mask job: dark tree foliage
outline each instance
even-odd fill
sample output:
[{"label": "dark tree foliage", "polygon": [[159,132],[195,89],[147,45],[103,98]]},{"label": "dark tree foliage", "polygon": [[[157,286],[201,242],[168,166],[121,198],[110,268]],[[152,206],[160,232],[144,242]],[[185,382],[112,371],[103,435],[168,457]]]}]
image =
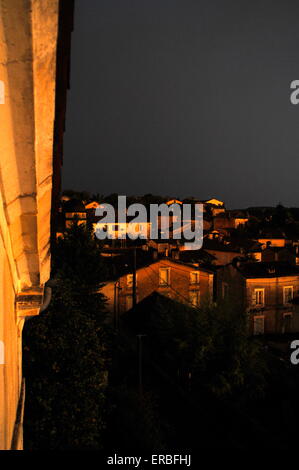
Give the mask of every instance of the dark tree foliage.
[{"label": "dark tree foliage", "polygon": [[103,326],[105,304],[103,296],[97,292],[104,275],[104,271],[99,255],[98,245],[89,232],[83,227],[74,225],[67,233],[64,238],[57,241],[53,254],[53,277],[54,281],[52,298],[50,306],[46,312],[26,323],[24,330],[24,371],[27,383],[27,393],[25,415],[25,449],[101,449],[105,418],[105,391],[107,379],[106,364],[105,336]]},{"label": "dark tree foliage", "polygon": [[[113,393],[116,398],[116,410],[113,415],[112,429],[120,421],[123,434],[132,436],[137,447],[151,451],[155,450],[156,444],[150,449],[158,435],[162,450],[176,448],[183,452],[190,448],[195,453],[199,447],[236,446],[245,446],[248,439],[252,442],[264,437],[264,431],[250,414],[251,406],[264,400],[269,374],[264,348],[260,342],[248,337],[247,317],[242,308],[235,306],[229,301],[221,306],[207,305],[198,310],[155,294],[138,305],[123,318],[122,327],[118,337],[118,356],[114,362],[113,385]],[[128,392],[129,388],[138,387],[138,362],[139,354],[136,335],[144,333],[142,360],[143,392],[143,401],[156,419],[145,424],[138,412],[138,407],[132,409],[132,401],[127,401],[127,409],[134,413],[139,426],[146,425],[143,435],[148,436],[146,441],[135,435],[132,422],[128,419],[122,421],[125,394],[121,400],[116,393],[122,385]],[[117,447],[124,446],[124,452],[130,449],[129,442],[118,435]],[[151,401],[147,400],[150,393]]]},{"label": "dark tree foliage", "polygon": [[[262,348],[259,342],[248,336],[248,319],[244,309],[232,300],[224,302],[217,306],[206,305],[199,310],[174,302],[165,302],[160,295],[156,300],[155,309],[149,319],[139,326],[139,330],[144,332],[147,336],[146,342],[148,346],[150,357],[154,360],[170,374],[188,377],[192,384],[192,388],[205,391],[218,397],[236,394],[239,398],[252,396],[261,394],[264,388],[267,371]],[[137,323],[133,320],[127,319],[132,326]]]}]

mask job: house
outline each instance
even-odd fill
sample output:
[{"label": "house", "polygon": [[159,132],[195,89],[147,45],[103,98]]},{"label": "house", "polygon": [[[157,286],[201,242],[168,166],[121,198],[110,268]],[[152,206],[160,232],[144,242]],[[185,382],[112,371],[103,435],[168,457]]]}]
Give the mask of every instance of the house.
[{"label": "house", "polygon": [[100,204],[100,203],[96,201],[92,201],[90,202],[85,204],[85,207],[86,211],[87,211],[92,210],[90,211],[95,211],[95,210]]},{"label": "house", "polygon": [[211,255],[215,257],[215,265],[225,265],[230,263],[237,257],[243,256],[247,256],[252,258],[256,261],[261,261],[261,247],[256,241],[248,239],[233,239],[226,237],[217,237],[213,238],[205,237],[203,244],[203,249]]},{"label": "house", "polygon": [[147,243],[147,247],[151,248],[156,251],[158,255],[171,256],[171,253],[175,250],[181,249],[182,248],[182,244],[180,240],[170,239],[171,238],[167,239],[149,239]]},{"label": "house", "polygon": [[215,198],[210,198],[212,199],[209,199],[202,201],[203,204],[215,206],[220,207],[224,207],[224,202]]},{"label": "house", "polygon": [[296,251],[295,247],[283,246],[284,247],[277,246],[267,245],[267,247],[262,250],[261,255],[261,260],[265,262],[279,261],[291,263],[289,264],[296,264]]},{"label": "house", "polygon": [[126,216],[126,220],[123,222],[119,222],[117,214],[116,212],[115,218],[115,222],[101,222],[101,217],[95,217],[92,224],[95,234],[98,229],[107,233],[107,238],[111,240],[121,239],[121,238],[125,239],[129,238],[133,240],[139,238],[147,239],[150,237],[151,223],[150,221],[144,220],[138,222],[134,222],[135,217],[131,216]]},{"label": "house", "polygon": [[72,200],[67,201],[63,204],[62,209],[63,215],[64,213],[65,224],[65,228],[70,228],[73,224],[75,222],[79,225],[86,225],[86,219],[87,219],[85,206],[82,202],[76,199],[72,199]]},{"label": "house", "polygon": [[[162,295],[169,297],[179,302],[195,307],[200,307],[206,301],[212,300],[213,296],[213,285],[214,271],[202,267],[197,263],[187,262],[166,258],[156,260],[146,261],[143,265],[137,266],[136,273],[136,303],[140,302],[151,294],[156,291]],[[121,314],[133,307],[133,274],[132,263],[123,264],[124,269],[122,274],[107,282],[101,291],[107,298],[107,307],[108,311]],[[138,260],[139,254],[136,255]]]},{"label": "house", "polygon": [[210,199],[199,201],[203,204],[205,213],[206,212],[209,211],[213,216],[217,216],[217,215],[225,212],[225,206],[224,202],[215,198],[212,198]]},{"label": "house", "polygon": [[218,214],[214,217],[213,221],[215,230],[216,229],[224,229],[228,228],[232,229],[236,229],[247,224],[249,219],[247,215],[243,212],[239,211],[227,211],[224,213]]},{"label": "house", "polygon": [[262,262],[258,263],[250,262],[241,262],[239,261],[223,267],[218,270],[217,275],[217,298],[219,302],[227,298],[232,305],[236,302],[240,303],[249,316],[249,328],[251,333],[256,334],[280,334],[290,332],[299,332],[299,316],[294,309],[293,298],[298,296],[299,290],[299,269],[297,266],[282,262]]},{"label": "house", "polygon": [[216,257],[206,251],[203,248],[198,250],[180,250],[176,252],[174,250],[172,253],[172,258],[177,259],[185,263],[203,267],[205,267],[210,270],[214,270],[214,265],[216,265]]},{"label": "house", "polygon": [[279,247],[283,247],[287,244],[287,239],[285,233],[279,229],[273,229],[269,230],[263,230],[258,234],[256,238],[259,243],[265,248],[270,245],[273,246]]},{"label": "house", "polygon": [[[193,218],[190,220],[185,220],[178,226],[174,225],[170,226],[169,233],[170,231],[170,238],[174,238],[175,239],[180,233],[180,239],[184,239],[183,233],[189,231],[193,232],[195,231],[195,227],[198,227],[198,221],[197,221]],[[203,217],[202,221],[199,221],[200,225],[201,228],[202,226],[203,232],[208,231],[211,229],[212,223],[208,217],[204,216]]]},{"label": "house", "polygon": [[[175,223],[179,222],[182,218],[182,212],[180,208],[179,216],[175,213],[171,213],[173,212],[169,211],[169,214],[164,215],[164,214],[159,213],[157,222],[159,230],[166,231],[164,230],[169,230],[170,227]],[[176,199],[172,199],[170,200],[169,200],[165,203],[169,208],[174,204],[181,206],[183,205],[182,201]]]}]

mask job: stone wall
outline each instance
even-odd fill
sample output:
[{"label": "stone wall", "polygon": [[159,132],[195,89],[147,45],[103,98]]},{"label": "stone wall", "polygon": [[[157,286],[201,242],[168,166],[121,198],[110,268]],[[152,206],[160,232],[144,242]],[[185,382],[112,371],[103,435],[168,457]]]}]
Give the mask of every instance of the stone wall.
[{"label": "stone wall", "polygon": [[50,222],[53,168],[53,143],[55,108],[56,70],[56,57],[59,4],[58,0],[0,0],[0,79],[4,88],[4,98],[0,105],[0,320],[0,340],[4,345],[5,364],[0,365],[0,449],[10,449],[15,434],[13,447],[18,449],[22,447],[22,432],[18,429],[14,429],[16,420],[20,429],[22,424],[20,418],[22,412],[17,416],[18,403],[22,406],[23,400],[21,395],[22,373],[22,327],[26,317],[38,314],[43,300],[44,285],[50,275]]}]

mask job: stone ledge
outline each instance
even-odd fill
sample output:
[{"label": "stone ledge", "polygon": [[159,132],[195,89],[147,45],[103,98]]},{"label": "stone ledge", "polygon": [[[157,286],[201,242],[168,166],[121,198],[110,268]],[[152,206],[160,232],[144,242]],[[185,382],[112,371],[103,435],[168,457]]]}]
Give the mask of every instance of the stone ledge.
[{"label": "stone ledge", "polygon": [[40,308],[43,303],[43,288],[38,287],[34,290],[22,292],[16,295],[15,301],[16,305],[16,309],[17,317],[29,317],[38,315]]}]

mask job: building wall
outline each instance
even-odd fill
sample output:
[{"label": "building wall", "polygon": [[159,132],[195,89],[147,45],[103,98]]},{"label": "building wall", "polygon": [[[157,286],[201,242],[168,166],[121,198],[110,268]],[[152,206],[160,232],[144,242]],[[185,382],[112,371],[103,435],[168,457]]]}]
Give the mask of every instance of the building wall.
[{"label": "building wall", "polygon": [[22,375],[20,358],[21,352],[21,323],[16,322],[15,307],[14,303],[15,297],[15,288],[10,270],[8,258],[4,246],[2,237],[0,237],[0,283],[1,287],[0,292],[0,340],[4,345],[4,364],[0,364],[0,449],[9,449],[11,446],[21,385],[21,379]]},{"label": "building wall", "polygon": [[[237,269],[230,265],[220,269],[217,273],[217,300],[220,304],[223,301],[225,289],[227,294],[227,298],[231,303],[231,305],[238,304],[244,309],[244,314],[249,313],[249,329],[250,333],[254,333],[254,326],[255,318],[264,318],[264,333],[269,334],[279,334],[287,332],[285,328],[285,317],[290,315],[289,332],[299,332],[299,314],[292,304],[284,304],[283,299],[283,287],[293,286],[294,297],[299,295],[299,276],[294,276],[270,278],[246,279],[241,275]],[[256,306],[254,302],[254,289],[265,289],[264,294],[264,306]]]},{"label": "building wall", "polygon": [[[283,300],[283,287],[293,286],[294,297],[299,294],[299,276],[290,276],[288,277],[283,277],[259,279],[247,279],[246,286],[246,300],[247,306],[250,311],[251,317],[260,316],[264,316],[264,332],[270,334],[276,334],[284,333],[284,319],[287,314],[290,314],[292,318],[290,324],[291,331],[296,332],[298,331],[298,316],[292,304],[285,304]],[[254,297],[254,289],[264,289],[265,304],[263,308],[258,308],[254,306],[253,295]],[[251,326],[253,329],[253,322]]]},{"label": "building wall", "polygon": [[217,229],[232,228],[234,229],[240,226],[245,225],[248,221],[249,220],[245,218],[225,217],[217,217],[217,215],[214,219],[214,228]]},{"label": "building wall", "polygon": [[271,246],[278,247],[284,247],[286,244],[286,240],[282,238],[282,239],[263,238],[262,238],[260,238],[259,237],[258,242],[262,244],[263,248],[266,248],[268,243],[272,244],[271,245]]},{"label": "building wall", "polygon": [[22,449],[22,412],[24,403],[22,381],[22,328],[26,317],[38,314],[43,301],[44,284],[50,277],[50,221],[53,171],[53,143],[55,114],[56,52],[58,28],[59,0],[0,0],[0,80],[4,85],[4,98],[0,104],[0,306],[0,340],[4,347],[4,364],[0,365],[0,450]]},{"label": "building wall", "polygon": [[262,262],[263,261],[267,262],[276,261],[281,261],[290,263],[295,265],[296,263],[296,256],[295,252],[293,252],[286,248],[278,251],[276,251],[271,248],[265,248],[261,253]]},{"label": "building wall", "polygon": [[[199,306],[205,302],[211,300],[213,295],[213,274],[181,263],[176,263],[169,260],[160,260],[148,266],[137,270],[137,302],[141,301],[155,291],[156,291],[181,303],[185,303],[190,305],[190,292],[194,291],[199,293]],[[127,285],[127,275],[120,277],[117,283],[117,299],[116,301],[118,313],[122,313],[128,310],[132,305],[132,299],[133,289]],[[109,282],[103,287],[102,292],[108,299],[108,308],[111,312],[115,309],[114,282]],[[170,286],[159,286],[159,268],[170,268]],[[190,273],[194,271],[199,271],[199,284],[190,284]]]},{"label": "building wall", "polygon": [[[244,278],[240,275],[239,271],[235,269],[232,265],[227,265],[217,271],[216,294],[217,298],[217,302],[221,303],[225,296],[234,304],[237,303],[241,303],[241,305],[245,310],[247,306],[246,303],[246,286]],[[227,293],[224,295],[225,291]]]}]

